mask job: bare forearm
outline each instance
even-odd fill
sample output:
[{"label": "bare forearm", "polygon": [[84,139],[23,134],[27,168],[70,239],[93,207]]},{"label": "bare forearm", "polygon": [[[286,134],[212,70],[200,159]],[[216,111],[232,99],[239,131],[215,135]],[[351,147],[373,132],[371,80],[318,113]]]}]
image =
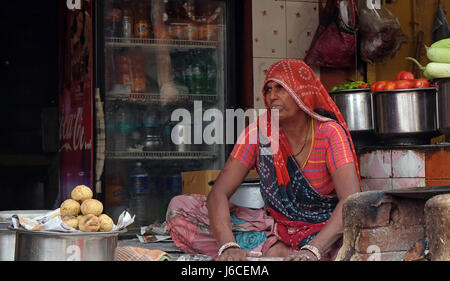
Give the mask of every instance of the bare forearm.
[{"label": "bare forearm", "polygon": [[323,228],[317,235],[309,244],[314,246],[318,248],[321,254],[325,254],[334,243],[341,237],[343,232],[342,211],[343,201],[342,203],[342,199],[337,205],[330,218],[326,225]]},{"label": "bare forearm", "polygon": [[230,212],[228,204],[228,198],[223,194],[211,192],[208,197],[208,203],[209,217],[211,228],[218,244],[220,246],[228,242],[235,241],[234,236],[232,232],[230,216]]}]

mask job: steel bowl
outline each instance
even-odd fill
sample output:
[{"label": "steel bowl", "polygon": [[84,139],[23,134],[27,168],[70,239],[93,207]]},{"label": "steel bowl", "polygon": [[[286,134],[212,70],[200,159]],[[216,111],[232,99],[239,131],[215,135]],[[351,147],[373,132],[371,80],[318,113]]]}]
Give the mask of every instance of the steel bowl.
[{"label": "steel bowl", "polygon": [[411,89],[397,90],[374,92],[373,95],[375,123],[375,131],[378,136],[386,138],[422,138],[436,132],[437,130],[437,117],[436,88],[424,88],[422,89]]},{"label": "steel bowl", "polygon": [[243,207],[255,209],[259,209],[264,207],[265,203],[261,194],[260,189],[260,185],[259,180],[255,182],[243,182],[231,197],[230,202],[236,205]]},{"label": "steel bowl", "polygon": [[14,261],[15,241],[15,232],[7,228],[11,223],[11,215],[17,214],[23,217],[28,218],[33,218],[47,214],[51,210],[15,210],[13,211],[1,211],[0,214],[0,261]]},{"label": "steel bowl", "polygon": [[8,229],[14,231],[16,234],[15,261],[113,261],[119,234],[126,232],[126,230],[109,232],[103,232],[89,233],[85,232],[67,233],[39,231],[31,231],[20,229],[14,229],[10,227]]},{"label": "steel bowl", "polygon": [[450,78],[438,78],[431,80],[431,83],[437,85],[438,89],[437,89],[438,119],[438,128],[439,132],[445,135],[450,138]]},{"label": "steel bowl", "polygon": [[330,93],[331,97],[340,111],[347,124],[349,130],[352,134],[365,133],[369,133],[374,131],[373,110],[372,94],[370,89],[355,89],[351,90],[343,90]]}]

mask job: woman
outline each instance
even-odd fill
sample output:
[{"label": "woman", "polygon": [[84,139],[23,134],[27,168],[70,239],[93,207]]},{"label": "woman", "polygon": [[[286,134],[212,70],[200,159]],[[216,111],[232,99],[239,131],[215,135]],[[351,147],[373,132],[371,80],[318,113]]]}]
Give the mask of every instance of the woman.
[{"label": "woman", "polygon": [[[342,206],[345,199],[350,195],[360,191],[361,185],[354,148],[344,121],[339,111],[314,73],[303,61],[288,59],[274,63],[268,70],[263,89],[266,109],[278,111],[279,127],[271,124],[272,116],[262,116],[244,131],[209,194],[206,202],[201,196],[179,197],[171,201],[167,215],[167,225],[176,244],[185,251],[211,254],[213,249],[217,251],[215,257],[219,260],[243,260],[256,253],[270,257],[284,257],[288,260],[319,260],[334,259],[340,247],[343,229],[342,216]],[[234,206],[227,201],[245,178],[250,170],[256,166],[261,182],[261,191],[269,215],[263,210],[252,210]],[[248,234],[263,233],[265,237],[257,237],[246,235],[248,239],[240,239],[241,233]],[[252,245],[244,245],[246,240],[252,240]],[[215,238],[212,242],[209,237]]]}]

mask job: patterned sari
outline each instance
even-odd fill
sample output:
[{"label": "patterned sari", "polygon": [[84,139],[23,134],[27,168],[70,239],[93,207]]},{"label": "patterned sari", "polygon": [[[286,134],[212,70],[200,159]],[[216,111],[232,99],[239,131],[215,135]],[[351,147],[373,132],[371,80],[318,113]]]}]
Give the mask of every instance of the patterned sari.
[{"label": "patterned sari", "polygon": [[[266,204],[270,217],[265,209],[255,210],[236,206],[230,203],[230,208],[232,228],[236,241],[242,248],[266,253],[279,239],[295,250],[311,241],[328,221],[338,202],[338,198],[332,198],[319,194],[311,185],[303,174],[300,166],[292,155],[291,149],[285,136],[281,129],[271,125],[270,112],[258,118],[258,145],[257,164],[261,182],[261,192]],[[264,86],[271,80],[283,86],[301,109],[314,119],[324,122],[337,121],[344,130],[349,142],[353,159],[357,159],[353,144],[343,117],[314,73],[303,61],[287,59],[278,62],[269,67]],[[176,245],[187,252],[209,255],[216,258],[218,247],[210,229],[205,195],[185,195],[174,198],[169,206],[166,220],[169,231]],[[336,254],[339,248],[332,248],[331,258]],[[359,177],[358,162],[354,161],[356,168]],[[279,134],[272,134],[274,128],[278,130]]]}]

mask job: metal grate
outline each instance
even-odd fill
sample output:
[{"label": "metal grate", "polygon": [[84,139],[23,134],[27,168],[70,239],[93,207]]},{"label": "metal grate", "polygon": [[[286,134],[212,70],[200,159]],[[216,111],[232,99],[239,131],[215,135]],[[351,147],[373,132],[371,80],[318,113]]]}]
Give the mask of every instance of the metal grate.
[{"label": "metal grate", "polygon": [[217,101],[217,95],[193,95],[185,94],[169,97],[161,97],[160,94],[146,93],[109,93],[106,97],[106,101],[118,101],[134,103],[139,103],[146,104],[150,103],[171,102],[177,102],[196,101],[200,101],[213,103]]},{"label": "metal grate", "polygon": [[163,152],[165,151],[157,152],[138,152],[118,151],[110,152],[112,151],[106,153],[106,158],[112,160],[189,160],[196,159],[209,160],[213,160],[217,158],[218,154],[214,152]]},{"label": "metal grate", "polygon": [[133,38],[127,38],[109,37],[105,38],[105,42],[106,46],[119,47],[134,47],[138,46],[143,47],[157,48],[161,47],[178,48],[217,48],[219,42],[215,41],[185,40],[161,39]]}]

